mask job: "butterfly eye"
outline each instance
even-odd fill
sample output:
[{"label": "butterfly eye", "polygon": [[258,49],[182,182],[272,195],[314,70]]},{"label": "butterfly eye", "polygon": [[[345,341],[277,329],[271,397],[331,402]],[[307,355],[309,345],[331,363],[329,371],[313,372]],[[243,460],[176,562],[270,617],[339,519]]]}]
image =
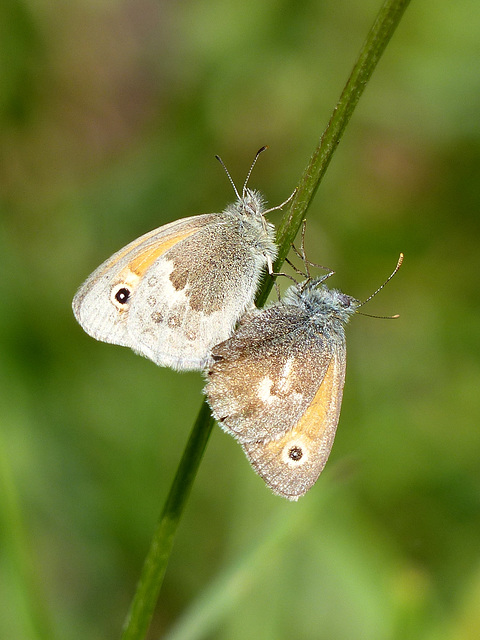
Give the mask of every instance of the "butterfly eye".
[{"label": "butterfly eye", "polygon": [[131,294],[131,290],[123,284],[120,284],[113,288],[111,292],[111,300],[114,305],[119,309],[125,309],[128,304]]},{"label": "butterfly eye", "polygon": [[352,298],[346,294],[340,293],[339,298],[339,300],[341,304],[344,308],[348,308],[351,306],[352,302]]}]

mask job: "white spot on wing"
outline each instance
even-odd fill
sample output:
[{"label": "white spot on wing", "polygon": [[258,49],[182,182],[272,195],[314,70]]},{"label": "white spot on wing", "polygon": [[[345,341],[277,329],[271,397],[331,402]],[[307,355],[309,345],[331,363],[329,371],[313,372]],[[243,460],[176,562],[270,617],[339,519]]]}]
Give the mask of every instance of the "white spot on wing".
[{"label": "white spot on wing", "polygon": [[283,378],[287,378],[291,372],[294,360],[293,356],[291,356],[286,362],[283,368],[282,375]]},{"label": "white spot on wing", "polygon": [[[257,388],[257,397],[263,402],[270,405],[276,403],[287,400],[292,408],[301,404],[304,395],[295,391],[290,391],[291,386],[291,382],[288,377],[291,371],[294,358],[290,358],[283,367],[282,376],[277,382],[267,376],[260,381]],[[272,388],[275,384],[275,393],[272,393]]]},{"label": "white spot on wing", "polygon": [[292,370],[294,360],[293,356],[287,359],[287,360],[282,370],[280,379],[277,386],[278,386],[279,390],[283,392],[287,391],[290,386],[289,376]]},{"label": "white spot on wing", "polygon": [[258,398],[263,402],[270,403],[274,400],[274,396],[271,395],[271,389],[273,385],[273,382],[268,376],[261,380],[258,386],[257,393]]}]

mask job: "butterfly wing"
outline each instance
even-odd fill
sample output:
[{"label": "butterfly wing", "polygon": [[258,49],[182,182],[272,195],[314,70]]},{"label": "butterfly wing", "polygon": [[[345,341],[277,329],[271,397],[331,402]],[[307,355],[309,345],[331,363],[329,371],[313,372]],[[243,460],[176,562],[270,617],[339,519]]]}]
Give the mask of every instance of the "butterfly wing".
[{"label": "butterfly wing", "polygon": [[214,416],[222,428],[235,437],[243,444],[280,438],[292,430],[307,410],[331,367],[334,345],[332,340],[326,340],[311,323],[306,312],[298,307],[279,303],[263,310],[258,310],[244,315],[233,337],[212,349],[213,363],[208,373],[206,394]]},{"label": "butterfly wing", "polygon": [[210,214],[183,219],[170,223],[141,236],[117,252],[97,268],[80,287],[75,296],[72,305],[75,317],[84,330],[97,340],[132,347],[132,340],[127,328],[130,303],[123,306],[112,298],[112,291],[123,285],[130,291],[130,298],[134,295],[145,272],[155,261],[160,259],[169,249],[210,223]]},{"label": "butterfly wing", "polygon": [[278,439],[265,441],[241,443],[244,451],[252,466],[274,493],[294,501],[306,493],[317,480],[327,461],[333,444],[340,412],[345,375],[345,346],[339,342],[335,349],[322,381],[308,407],[292,430]]},{"label": "butterfly wing", "polygon": [[160,365],[181,369],[202,369],[209,349],[229,336],[238,318],[252,302],[261,272],[267,261],[263,247],[257,248],[254,237],[245,232],[241,222],[225,214],[207,214],[183,219],[161,227],[132,242],[101,265],[80,288],[73,302],[74,314],[86,332],[98,340],[130,347]]}]

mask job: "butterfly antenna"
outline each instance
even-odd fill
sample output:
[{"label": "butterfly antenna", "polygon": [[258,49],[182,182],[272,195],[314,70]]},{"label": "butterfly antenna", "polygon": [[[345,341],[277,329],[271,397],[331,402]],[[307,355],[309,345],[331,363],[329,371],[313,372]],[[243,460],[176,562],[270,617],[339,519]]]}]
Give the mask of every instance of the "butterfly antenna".
[{"label": "butterfly antenna", "polygon": [[397,314],[390,316],[379,316],[365,313],[357,311],[356,313],[363,316],[378,319],[396,319],[400,317],[399,314]]},{"label": "butterfly antenna", "polygon": [[[367,303],[381,291],[389,281],[393,278],[400,268],[403,262],[404,254],[401,252],[395,268],[391,274],[379,288],[358,306],[363,306]],[[399,316],[397,315],[395,316],[390,316],[384,317],[387,319],[393,319]],[[375,317],[383,318],[383,316],[370,316]],[[364,315],[369,315],[367,314],[361,314]]]},{"label": "butterfly antenna", "polygon": [[268,148],[267,144],[258,150],[252,163],[248,172],[243,186],[242,193],[242,197],[244,198],[245,196],[246,188],[250,178],[251,174],[260,154],[264,152],[264,151],[268,149]]},{"label": "butterfly antenna", "polygon": [[[215,155],[215,158],[219,161],[223,168],[233,188],[235,193],[238,200],[240,200],[240,196],[235,184],[226,166],[223,161],[219,155]],[[251,172],[251,168],[248,174],[249,176]],[[261,150],[257,153],[257,157]],[[244,189],[245,191],[245,186]]]}]

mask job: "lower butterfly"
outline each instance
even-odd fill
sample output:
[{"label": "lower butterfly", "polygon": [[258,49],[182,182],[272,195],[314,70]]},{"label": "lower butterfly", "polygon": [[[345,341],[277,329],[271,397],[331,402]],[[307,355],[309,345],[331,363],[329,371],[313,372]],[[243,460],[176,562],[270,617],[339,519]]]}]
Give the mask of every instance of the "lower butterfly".
[{"label": "lower butterfly", "polygon": [[245,313],[234,335],[213,349],[211,365],[207,375],[206,395],[214,416],[221,427],[239,441],[252,466],[274,493],[294,501],[305,494],[316,482],[328,459],[333,443],[340,414],[346,367],[345,325],[356,311],[378,293],[400,268],[403,258],[401,253],[395,270],[380,288],[363,303],[335,289],[330,289],[323,283],[333,273],[289,287],[281,301],[261,310]]}]

